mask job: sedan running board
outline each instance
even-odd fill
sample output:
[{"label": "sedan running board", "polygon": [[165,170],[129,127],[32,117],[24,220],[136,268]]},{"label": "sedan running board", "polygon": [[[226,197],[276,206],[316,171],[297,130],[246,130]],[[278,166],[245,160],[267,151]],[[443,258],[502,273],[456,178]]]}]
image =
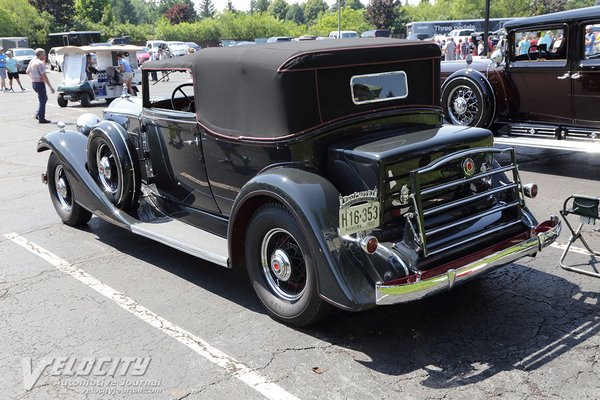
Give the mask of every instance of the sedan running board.
[{"label": "sedan running board", "polygon": [[145,222],[135,223],[130,226],[131,232],[156,241],[191,255],[211,262],[221,266],[228,267],[228,254],[227,239],[199,229],[195,227],[175,219],[167,218],[162,218],[153,222]]}]

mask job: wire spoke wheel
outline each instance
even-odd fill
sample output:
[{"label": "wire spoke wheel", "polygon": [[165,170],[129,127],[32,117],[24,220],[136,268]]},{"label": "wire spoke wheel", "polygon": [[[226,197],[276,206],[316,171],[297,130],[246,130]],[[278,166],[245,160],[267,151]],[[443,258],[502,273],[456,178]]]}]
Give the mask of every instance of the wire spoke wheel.
[{"label": "wire spoke wheel", "polygon": [[461,85],[453,88],[449,94],[448,98],[447,113],[453,124],[470,126],[477,117],[480,111],[481,106],[477,97],[473,90],[469,86]]},{"label": "wire spoke wheel", "polygon": [[284,300],[292,302],[297,300],[303,295],[306,284],[306,267],[303,254],[298,244],[290,233],[280,228],[276,228],[269,231],[263,239],[261,247],[261,260],[263,273],[267,283],[273,292],[279,297]]}]

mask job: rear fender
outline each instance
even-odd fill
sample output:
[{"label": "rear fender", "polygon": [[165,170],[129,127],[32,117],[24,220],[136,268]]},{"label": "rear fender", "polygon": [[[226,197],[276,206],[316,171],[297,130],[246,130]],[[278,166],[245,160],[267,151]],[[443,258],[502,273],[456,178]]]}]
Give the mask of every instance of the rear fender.
[{"label": "rear fender", "polygon": [[325,300],[337,306],[348,310],[357,311],[374,305],[374,287],[367,279],[357,262],[361,263],[369,261],[353,259],[349,263],[348,252],[344,252],[343,244],[338,234],[339,202],[339,192],[331,182],[319,175],[309,171],[286,167],[272,169],[258,175],[244,185],[234,203],[228,231],[228,249],[232,267],[244,267],[244,239],[247,223],[256,209],[267,202],[274,201],[282,203],[295,217],[312,248],[312,254],[317,270],[317,283],[320,296]]}]

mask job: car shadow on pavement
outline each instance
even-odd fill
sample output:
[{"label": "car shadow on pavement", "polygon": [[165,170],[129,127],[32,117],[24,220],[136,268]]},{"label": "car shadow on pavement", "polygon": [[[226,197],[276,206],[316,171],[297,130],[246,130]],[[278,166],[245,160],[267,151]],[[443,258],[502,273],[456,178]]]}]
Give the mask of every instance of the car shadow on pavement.
[{"label": "car shadow on pavement", "polygon": [[383,374],[399,376],[425,370],[427,375],[420,384],[432,388],[451,388],[481,382],[503,371],[531,371],[549,363],[600,332],[600,317],[598,313],[598,292],[581,292],[579,286],[562,278],[519,264],[502,268],[484,277],[437,296],[404,305],[381,307],[362,313],[338,313],[320,325],[317,330],[306,331],[338,346],[366,354],[372,361],[356,361]]},{"label": "car shadow on pavement", "polygon": [[[450,292],[402,305],[377,307],[371,310],[355,313],[334,310],[326,319],[315,325],[298,331],[339,347],[363,354],[371,361],[355,360],[366,367],[386,375],[400,376],[425,370],[428,374],[420,383],[429,388],[451,388],[481,382],[503,371],[532,371],[552,361],[600,332],[600,317],[598,313],[598,292],[581,292],[579,286],[561,277],[528,267],[525,263],[517,263],[499,269],[479,279],[457,287]],[[91,221],[91,229],[102,243],[172,274],[254,312],[265,313],[251,286],[244,270],[231,270],[220,267],[118,228],[95,218]]]}]

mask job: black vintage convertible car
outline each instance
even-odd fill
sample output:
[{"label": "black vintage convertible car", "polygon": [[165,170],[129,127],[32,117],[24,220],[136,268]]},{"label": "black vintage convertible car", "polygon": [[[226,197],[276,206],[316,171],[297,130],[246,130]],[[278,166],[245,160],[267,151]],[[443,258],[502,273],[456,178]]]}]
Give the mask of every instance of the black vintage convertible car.
[{"label": "black vintage convertible car", "polygon": [[37,151],[51,150],[46,175],[51,199],[62,221],[72,226],[88,222],[92,213],[108,222],[227,268],[246,268],[257,295],[272,317],[293,325],[306,325],[323,317],[331,305],[353,311],[419,299],[444,290],[525,256],[533,256],[554,240],[561,229],[557,217],[539,224],[525,205],[525,196],[535,197],[537,187],[520,181],[513,149],[494,149],[491,131],[443,124],[440,103],[440,49],[433,43],[378,39],[275,43],[252,47],[204,49],[198,54],[143,64],[143,98],[124,97],[113,101],[101,120],[89,114],[79,118],[77,131],[65,130],[64,125],[40,138]]}]

